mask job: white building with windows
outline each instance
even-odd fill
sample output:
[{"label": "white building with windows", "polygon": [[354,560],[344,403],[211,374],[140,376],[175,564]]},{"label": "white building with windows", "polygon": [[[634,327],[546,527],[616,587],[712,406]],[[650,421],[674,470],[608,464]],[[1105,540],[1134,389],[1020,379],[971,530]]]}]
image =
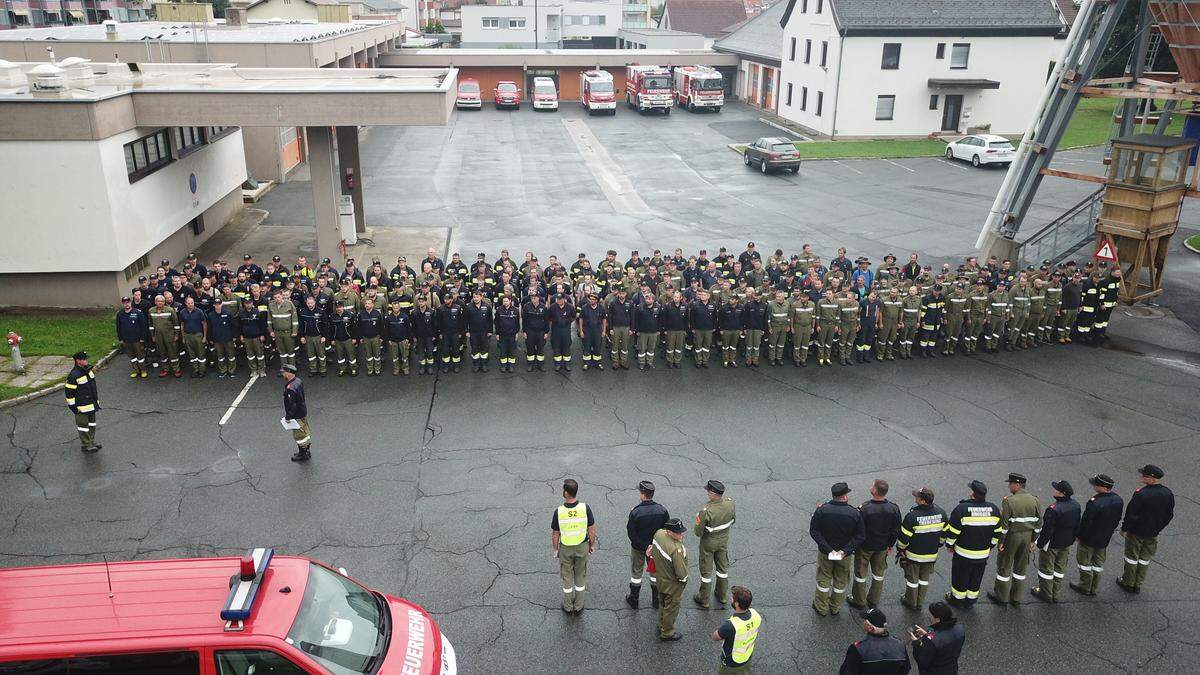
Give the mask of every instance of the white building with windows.
[{"label": "white building with windows", "polygon": [[512,0],[510,5],[463,5],[460,10],[462,25],[461,48],[556,48],[571,47],[605,49],[617,47],[617,34],[622,26],[625,4],[620,0],[539,0],[536,9],[532,0]]},{"label": "white building with windows", "polygon": [[932,2],[928,0],[789,0],[781,20],[783,39],[778,114],[818,134],[833,137],[906,137],[964,133],[969,129],[986,129],[995,134],[1022,134],[1035,108],[1052,63],[1059,56],[1066,27],[1052,0],[1005,0],[1001,2]]}]

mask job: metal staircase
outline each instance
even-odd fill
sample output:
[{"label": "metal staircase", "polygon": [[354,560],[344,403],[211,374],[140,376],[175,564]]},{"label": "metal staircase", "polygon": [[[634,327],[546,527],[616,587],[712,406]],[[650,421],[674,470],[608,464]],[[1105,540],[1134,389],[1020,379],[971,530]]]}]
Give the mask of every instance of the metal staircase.
[{"label": "metal staircase", "polygon": [[1043,227],[1020,244],[1016,256],[1021,268],[1031,265],[1037,267],[1044,261],[1049,261],[1051,265],[1064,261],[1086,244],[1094,239],[1096,222],[1099,215],[1105,189],[1101,187],[1060,216]]}]

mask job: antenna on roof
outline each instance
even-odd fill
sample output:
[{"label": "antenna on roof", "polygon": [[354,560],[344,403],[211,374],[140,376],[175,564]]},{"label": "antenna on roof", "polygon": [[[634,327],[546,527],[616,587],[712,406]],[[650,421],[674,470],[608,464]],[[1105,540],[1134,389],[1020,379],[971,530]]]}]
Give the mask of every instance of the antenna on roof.
[{"label": "antenna on roof", "polygon": [[108,595],[109,599],[112,599],[114,594],[113,593],[111,581],[111,575],[109,570],[109,566],[107,561],[106,556],[102,556],[104,563],[108,588]]}]

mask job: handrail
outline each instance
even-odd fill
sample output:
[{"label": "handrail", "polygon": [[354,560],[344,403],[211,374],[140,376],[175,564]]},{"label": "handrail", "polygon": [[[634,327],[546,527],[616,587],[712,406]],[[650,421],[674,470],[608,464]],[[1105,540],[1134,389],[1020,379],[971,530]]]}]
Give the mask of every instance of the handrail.
[{"label": "handrail", "polygon": [[1064,221],[1068,220],[1074,216],[1085,207],[1091,207],[1092,203],[1100,199],[1105,188],[1101,187],[1095,191],[1057,218],[1049,223],[1022,242],[1020,246],[1025,246],[1032,243],[1036,243],[1037,240]]}]

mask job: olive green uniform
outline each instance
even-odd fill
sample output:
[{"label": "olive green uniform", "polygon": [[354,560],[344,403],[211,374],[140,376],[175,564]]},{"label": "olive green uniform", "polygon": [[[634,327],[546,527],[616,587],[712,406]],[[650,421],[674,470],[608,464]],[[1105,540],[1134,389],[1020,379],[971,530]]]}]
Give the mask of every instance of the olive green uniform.
[{"label": "olive green uniform", "polygon": [[713,585],[715,572],[715,599],[720,604],[727,604],[728,598],[729,582],[728,578],[729,562],[728,547],[730,530],[735,521],[735,504],[730,498],[722,496],[716,499],[712,499],[698,512],[693,532],[699,539],[699,563],[700,585],[694,598],[695,602],[705,608],[709,608],[709,592]]},{"label": "olive green uniform", "polygon": [[820,302],[817,309],[818,323],[818,360],[820,365],[827,365],[831,363],[833,345],[840,316],[840,305],[836,299],[823,298]]},{"label": "olive green uniform", "polygon": [[164,370],[169,369],[177,375],[182,374],[179,356],[179,321],[177,313],[173,307],[165,305],[162,307],[154,306],[150,308],[148,312],[151,334]]},{"label": "olive green uniform", "polygon": [[951,355],[956,352],[965,321],[969,315],[969,296],[965,288],[956,288],[946,296],[945,319],[943,326],[945,342],[942,354]]},{"label": "olive green uniform", "polygon": [[894,360],[894,349],[899,333],[899,323],[903,308],[903,301],[898,295],[893,296],[889,293],[888,297],[881,301],[881,310],[882,326],[877,337],[876,358],[880,360]]},{"label": "olive green uniform", "polygon": [[997,571],[993,594],[1002,602],[1020,603],[1030,556],[1030,544],[1041,529],[1042,511],[1039,498],[1022,489],[1017,492],[1004,497],[1001,503],[999,529],[1000,537],[997,556]]},{"label": "olive green uniform", "polygon": [[558,554],[563,595],[563,609],[567,611],[583,610],[586,586],[588,557],[589,553],[587,505],[583,502],[577,501],[572,504],[563,504],[557,507],[557,523],[560,536]]},{"label": "olive green uniform", "polygon": [[989,330],[985,347],[989,350],[996,350],[1004,336],[1008,318],[1010,314],[1009,303],[1009,295],[1007,291],[998,289],[989,294],[988,319]]},{"label": "olive green uniform", "polygon": [[785,348],[790,322],[791,304],[786,300],[779,302],[773,300],[767,303],[767,316],[769,332],[768,344],[769,348],[768,361],[772,364],[781,362]]},{"label": "olive green uniform", "polygon": [[984,328],[988,313],[989,303],[988,287],[981,284],[973,287],[969,296],[969,326],[966,330],[963,338],[967,354],[976,354],[980,338],[984,333]]},{"label": "olive green uniform", "polygon": [[816,306],[808,295],[794,296],[790,303],[790,322],[789,329],[792,335],[793,359],[796,364],[803,364],[807,362],[809,349],[813,339],[813,330],[816,317]]},{"label": "olive green uniform", "polygon": [[902,302],[903,328],[901,332],[900,349],[902,358],[911,358],[913,346],[920,327],[920,318],[922,298],[920,292],[914,295],[905,295]]},{"label": "olive green uniform", "polygon": [[1039,288],[1036,283],[1031,288],[1029,311],[1023,330],[1022,340],[1025,347],[1036,347],[1040,341],[1041,328],[1046,300],[1045,286]]},{"label": "olive green uniform", "polygon": [[1026,322],[1030,314],[1031,290],[1029,285],[1016,284],[1012,289],[1010,296],[1010,317],[1007,348],[1011,350],[1025,347],[1025,331]]},{"label": "olive green uniform", "polygon": [[673,538],[667,530],[661,529],[654,535],[650,549],[655,565],[659,591],[659,613],[658,630],[660,638],[669,637],[675,633],[674,627],[688,579],[688,566],[686,549],[682,542]]},{"label": "olive green uniform", "polygon": [[269,327],[274,334],[275,346],[279,357],[281,366],[288,365],[295,366],[296,337],[298,330],[298,318],[296,308],[290,300],[285,299],[280,303],[270,302],[268,308],[270,315]]},{"label": "olive green uniform", "polygon": [[854,340],[858,330],[860,305],[855,299],[844,298],[839,301],[840,326],[840,334],[839,343],[841,364],[850,365],[850,356],[854,346]]},{"label": "olive green uniform", "polygon": [[1055,325],[1062,301],[1062,285],[1058,282],[1051,280],[1044,288],[1045,301],[1041,320],[1037,332],[1037,338],[1039,342],[1050,343],[1055,339]]}]

